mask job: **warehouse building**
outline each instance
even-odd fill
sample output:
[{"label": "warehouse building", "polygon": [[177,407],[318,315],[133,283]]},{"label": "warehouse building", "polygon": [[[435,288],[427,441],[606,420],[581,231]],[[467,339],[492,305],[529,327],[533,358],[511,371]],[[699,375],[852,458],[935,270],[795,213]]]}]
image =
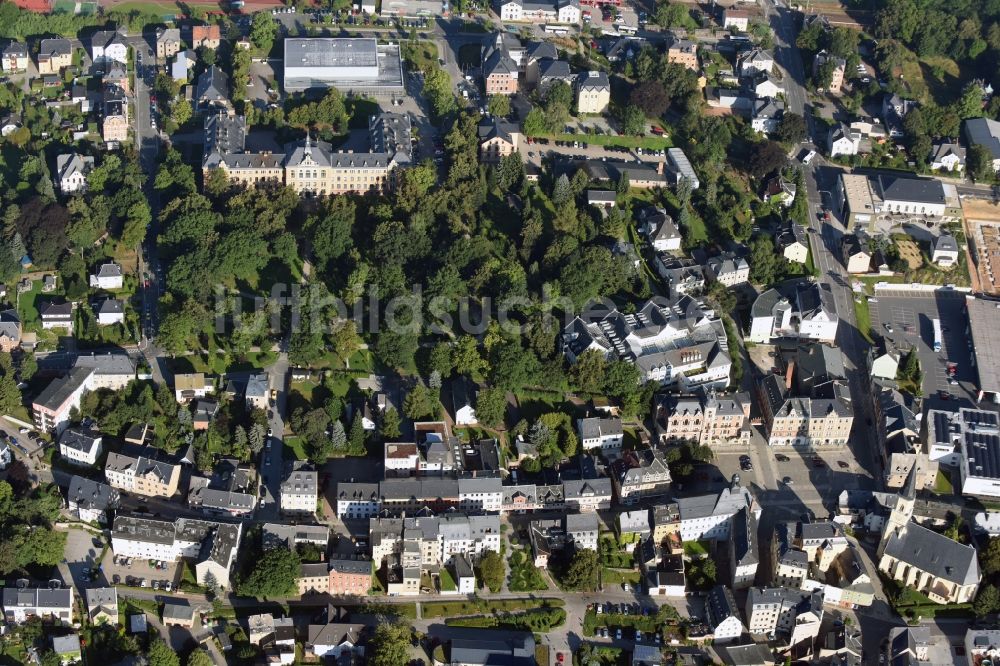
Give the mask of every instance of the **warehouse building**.
[{"label": "warehouse building", "polygon": [[393,44],[379,45],[375,38],[288,38],[284,44],[284,83],[286,91],[299,91],[318,88],[336,88],[342,92],[380,96],[388,96],[404,93],[403,74],[399,45]]}]

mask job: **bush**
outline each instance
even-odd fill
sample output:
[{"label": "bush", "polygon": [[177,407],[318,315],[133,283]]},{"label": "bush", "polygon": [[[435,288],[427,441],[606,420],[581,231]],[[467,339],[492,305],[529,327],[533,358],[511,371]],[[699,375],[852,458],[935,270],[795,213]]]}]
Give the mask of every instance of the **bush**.
[{"label": "bush", "polygon": [[566,620],[566,612],[561,608],[541,608],[518,613],[505,613],[497,615],[485,615],[461,618],[449,618],[445,620],[446,625],[464,627],[517,629],[535,632],[545,632],[563,625]]}]

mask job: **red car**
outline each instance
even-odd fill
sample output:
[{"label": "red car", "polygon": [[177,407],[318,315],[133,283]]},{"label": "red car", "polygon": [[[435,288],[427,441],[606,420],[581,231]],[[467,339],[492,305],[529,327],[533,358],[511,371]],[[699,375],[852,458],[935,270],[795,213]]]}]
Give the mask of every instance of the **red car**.
[{"label": "red car", "polygon": [[564,659],[564,654],[560,652],[556,654],[556,658],[557,662],[562,663],[563,663]]}]

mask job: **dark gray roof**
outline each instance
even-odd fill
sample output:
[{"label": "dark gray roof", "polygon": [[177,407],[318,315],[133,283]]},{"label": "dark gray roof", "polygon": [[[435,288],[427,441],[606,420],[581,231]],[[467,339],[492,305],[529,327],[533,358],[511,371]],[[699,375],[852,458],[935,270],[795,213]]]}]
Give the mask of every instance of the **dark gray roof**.
[{"label": "dark gray roof", "polygon": [[72,605],[72,588],[51,589],[47,588],[31,588],[19,589],[12,586],[4,588],[2,597],[3,601],[2,605],[5,610],[20,608],[71,609]]},{"label": "dark gray roof", "polygon": [[80,476],[74,475],[70,481],[67,497],[69,503],[74,504],[81,508],[98,511],[105,511],[117,506],[119,495],[117,491],[108,485]]},{"label": "dark gray roof", "polygon": [[735,617],[742,622],[736,601],[731,590],[727,587],[720,585],[716,585],[708,594],[706,598],[706,609],[709,618],[713,626],[717,626],[730,617]]},{"label": "dark gray roof", "polygon": [[976,550],[971,546],[960,543],[912,522],[891,535],[885,547],[885,554],[937,577],[959,585],[975,585],[980,581],[980,574]]},{"label": "dark gray roof", "polygon": [[336,645],[347,643],[354,645],[358,643],[360,636],[367,626],[362,624],[330,623],[323,625],[308,625],[307,644],[313,646],[319,645],[323,646]]},{"label": "dark gray roof", "polygon": [[973,118],[965,121],[965,131],[967,139],[970,144],[981,145],[986,149],[994,160],[1000,159],[1000,122],[987,118]]},{"label": "dark gray roof", "polygon": [[55,379],[35,398],[34,403],[48,409],[57,409],[76,391],[83,385],[94,371],[90,368],[73,368],[67,376]]},{"label": "dark gray roof", "polygon": [[757,524],[755,515],[747,508],[742,508],[735,514],[732,531],[732,537],[736,564],[741,565],[755,564],[759,562],[757,551],[758,547],[756,542]]},{"label": "dark gray roof", "polygon": [[899,177],[880,174],[876,180],[882,199],[887,200],[905,201],[918,203],[937,204],[945,204],[945,196],[942,183],[936,179]]},{"label": "dark gray roof", "polygon": [[66,430],[60,438],[59,443],[62,446],[86,453],[90,452],[103,437],[99,431],[73,427]]},{"label": "dark gray roof", "polygon": [[345,574],[370,574],[372,570],[372,561],[368,559],[355,560],[349,559],[331,559],[328,566],[328,570],[332,570]]},{"label": "dark gray roof", "polygon": [[211,101],[217,99],[228,99],[230,90],[228,77],[222,69],[217,66],[213,65],[200,75],[197,81],[195,97],[198,100],[206,100]]},{"label": "dark gray roof", "polygon": [[105,299],[100,304],[98,308],[98,314],[122,314],[124,309],[122,301],[115,299]]},{"label": "dark gray roof", "polygon": [[40,315],[43,320],[48,319],[63,319],[71,317],[73,308],[72,303],[57,303],[51,302],[40,308]]},{"label": "dark gray roof", "polygon": [[535,641],[532,633],[486,629],[478,629],[449,627],[448,633],[451,638],[451,662],[456,663],[489,666],[535,666]]},{"label": "dark gray roof", "polygon": [[40,41],[39,58],[52,57],[71,54],[72,48],[69,40],[61,38],[54,38],[50,39],[44,39]]}]

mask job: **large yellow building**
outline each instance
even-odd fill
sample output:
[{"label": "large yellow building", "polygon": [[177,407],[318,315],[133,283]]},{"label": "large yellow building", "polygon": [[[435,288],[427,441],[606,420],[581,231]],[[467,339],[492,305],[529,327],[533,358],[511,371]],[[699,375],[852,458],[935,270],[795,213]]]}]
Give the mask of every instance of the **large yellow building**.
[{"label": "large yellow building", "polygon": [[411,163],[411,138],[410,123],[407,116],[393,113],[381,113],[372,117],[369,123],[369,151],[335,150],[326,142],[311,140],[307,135],[303,140],[286,145],[282,152],[246,152],[246,119],[223,112],[206,118],[203,166],[205,177],[214,169],[222,169],[231,181],[252,185],[268,182],[282,183],[302,194],[326,195],[352,193],[385,192],[394,186],[393,171]]}]

